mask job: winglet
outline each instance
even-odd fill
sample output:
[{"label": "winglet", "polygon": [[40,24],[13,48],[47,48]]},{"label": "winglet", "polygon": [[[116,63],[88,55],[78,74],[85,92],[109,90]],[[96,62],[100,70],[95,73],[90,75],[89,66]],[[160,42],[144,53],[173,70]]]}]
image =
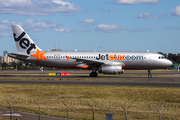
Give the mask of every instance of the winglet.
[{"label": "winglet", "polygon": [[67,60],[68,60],[72,57],[70,57],[66,55]]}]

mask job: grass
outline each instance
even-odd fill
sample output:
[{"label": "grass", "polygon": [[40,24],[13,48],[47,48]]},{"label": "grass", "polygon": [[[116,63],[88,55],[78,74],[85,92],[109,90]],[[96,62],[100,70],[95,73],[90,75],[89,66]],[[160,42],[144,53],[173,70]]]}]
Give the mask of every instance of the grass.
[{"label": "grass", "polygon": [[180,88],[176,88],[156,87],[146,87],[116,86],[89,86],[69,85],[0,85],[0,97],[4,97],[8,96],[15,97],[36,97],[53,99],[55,98],[59,99],[66,98],[74,98],[93,99],[108,100],[129,101],[150,102],[165,102],[176,103],[180,103]]},{"label": "grass", "polygon": [[[3,84],[5,85],[0,85],[0,101],[5,101],[7,97],[12,97],[33,98],[37,98],[60,99],[88,99],[109,100],[122,101],[145,102],[159,102],[176,103],[180,103],[180,88],[176,88],[154,87],[148,87],[114,86],[90,86],[68,85],[9,85]],[[87,108],[80,107],[76,108],[72,107],[70,107],[70,118],[81,120],[90,120],[92,117],[92,112],[90,108],[91,107]],[[106,109],[95,109],[95,116],[97,120],[105,119],[105,114],[108,113],[113,113],[114,119],[114,120],[121,119],[119,120],[124,119],[124,113],[121,109],[121,111],[110,110]],[[67,113],[65,112],[67,111],[65,106],[59,108],[42,106],[42,114],[46,115],[62,117],[66,117]],[[129,116],[129,120],[140,119],[141,119],[145,118],[150,120],[153,119],[158,119],[158,113],[144,113],[130,112],[128,114]],[[37,105],[33,103],[33,105],[29,105],[22,102],[19,106],[14,106],[13,109],[21,111],[34,113],[38,114],[38,109]],[[175,117],[177,120],[178,115],[174,114],[170,114],[170,115],[165,114],[161,117],[170,119]],[[5,102],[3,106],[8,107],[7,103]]]}]

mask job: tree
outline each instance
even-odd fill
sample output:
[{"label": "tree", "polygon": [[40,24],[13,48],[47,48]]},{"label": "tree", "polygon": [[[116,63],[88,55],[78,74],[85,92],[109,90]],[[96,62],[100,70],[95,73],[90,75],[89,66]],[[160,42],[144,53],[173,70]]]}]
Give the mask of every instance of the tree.
[{"label": "tree", "polygon": [[8,67],[8,65],[5,61],[4,63],[1,63],[2,69],[2,70],[6,70],[6,67]]}]

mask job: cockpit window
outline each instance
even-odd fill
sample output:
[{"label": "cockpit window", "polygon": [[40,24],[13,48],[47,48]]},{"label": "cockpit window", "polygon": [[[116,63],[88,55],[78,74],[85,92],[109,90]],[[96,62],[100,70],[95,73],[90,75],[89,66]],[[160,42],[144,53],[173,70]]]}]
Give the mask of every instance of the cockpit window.
[{"label": "cockpit window", "polygon": [[165,59],[167,58],[163,56],[159,56],[159,59]]}]

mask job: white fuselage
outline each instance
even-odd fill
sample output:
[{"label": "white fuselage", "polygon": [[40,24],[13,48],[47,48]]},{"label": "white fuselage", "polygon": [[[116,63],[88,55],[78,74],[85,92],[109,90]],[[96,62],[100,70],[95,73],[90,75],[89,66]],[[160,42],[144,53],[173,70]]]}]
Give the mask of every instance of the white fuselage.
[{"label": "white fuselage", "polygon": [[[108,65],[116,65],[118,64],[123,66],[123,69],[163,69],[172,66],[172,62],[164,57],[163,55],[157,53],[143,52],[73,52],[53,51],[49,51],[44,54],[44,57],[48,58],[46,59],[41,59],[39,62],[39,64],[52,67],[63,68],[83,68],[88,69],[89,67],[87,66],[90,66],[94,64],[101,63],[101,62]],[[35,57],[34,57],[31,56],[26,59],[25,60],[25,61],[37,63],[37,61]],[[68,59],[68,61],[66,56],[71,57]],[[83,62],[86,61],[88,62]],[[85,64],[88,63],[90,64]]]}]

